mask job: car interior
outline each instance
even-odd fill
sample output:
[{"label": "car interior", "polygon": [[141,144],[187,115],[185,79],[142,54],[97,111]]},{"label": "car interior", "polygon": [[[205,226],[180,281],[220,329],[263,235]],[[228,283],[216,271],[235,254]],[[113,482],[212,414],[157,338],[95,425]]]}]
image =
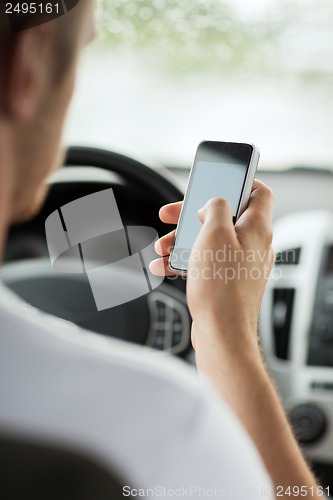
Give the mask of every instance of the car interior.
[{"label": "car interior", "polygon": [[[333,123],[333,6],[325,1],[257,0],[250,5],[245,0],[213,2],[170,2],[139,1],[107,3],[101,0],[98,4],[98,24],[100,35],[81,63],[77,92],[70,114],[65,140],[69,148],[64,166],[49,179],[50,190],[42,210],[33,220],[11,227],[1,274],[3,281],[26,301],[46,312],[73,322],[100,335],[112,337],[165,351],[195,365],[195,357],[190,341],[191,318],[186,303],[186,279],[182,276],[166,278],[160,286],[146,295],[123,305],[101,311],[97,311],[86,274],[57,273],[52,269],[45,233],[45,220],[59,207],[90,194],[112,188],[125,226],[150,226],[161,236],[172,230],[158,219],[160,206],[183,199],[196,146],[203,138],[221,140],[250,138],[258,146],[262,154],[257,176],[275,192],[274,235],[275,264],[268,283],[260,315],[259,330],[267,366],[277,386],[296,436],[322,485],[333,487],[333,148],[330,140]],[[191,47],[185,44],[191,26],[195,26]],[[208,29],[206,50],[199,51]],[[216,45],[218,50],[208,57],[206,52]],[[218,24],[227,19],[221,32]],[[172,28],[176,34],[171,44]],[[138,39],[137,31],[145,33]]]},{"label": "car interior", "polygon": [[73,450],[71,446],[24,437],[7,435],[1,435],[0,442],[1,486],[4,497],[16,500],[27,498],[58,500],[60,498],[71,500],[89,500],[93,498],[106,499],[113,498],[117,500],[123,498],[123,480],[117,472],[113,472],[102,463],[83,450]]}]

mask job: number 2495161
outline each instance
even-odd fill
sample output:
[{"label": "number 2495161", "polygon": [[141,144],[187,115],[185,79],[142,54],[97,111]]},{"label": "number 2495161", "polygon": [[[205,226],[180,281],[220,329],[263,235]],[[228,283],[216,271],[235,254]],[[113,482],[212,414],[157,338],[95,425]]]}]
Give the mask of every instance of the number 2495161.
[{"label": "number 2495161", "polygon": [[328,497],[330,493],[329,487],[315,486],[310,487],[304,486],[290,486],[286,487],[280,486],[276,486],[276,497],[282,497],[286,496],[295,497],[311,497],[317,496]]},{"label": "number 2495161", "polygon": [[11,14],[60,14],[60,3],[50,3],[26,2],[18,2],[16,3],[5,3],[5,13],[10,15]]}]

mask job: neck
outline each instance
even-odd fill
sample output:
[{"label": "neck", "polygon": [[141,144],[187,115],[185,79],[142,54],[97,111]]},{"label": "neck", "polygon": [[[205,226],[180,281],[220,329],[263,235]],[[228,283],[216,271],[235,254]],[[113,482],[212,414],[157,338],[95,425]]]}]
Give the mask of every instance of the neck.
[{"label": "neck", "polygon": [[5,126],[3,126],[0,121],[0,263],[3,259],[7,233],[10,224],[11,212],[11,198],[13,179],[12,173],[14,168],[10,145],[10,138]]}]

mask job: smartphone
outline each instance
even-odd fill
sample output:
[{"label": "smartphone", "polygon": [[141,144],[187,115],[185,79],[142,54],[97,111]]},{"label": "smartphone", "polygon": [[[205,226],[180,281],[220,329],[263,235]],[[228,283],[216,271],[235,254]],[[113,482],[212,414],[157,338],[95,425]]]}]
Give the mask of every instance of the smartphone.
[{"label": "smartphone", "polygon": [[204,141],[199,145],[191,171],[182,209],[176,231],[174,245],[169,258],[169,268],[179,274],[186,275],[187,271],[190,252],[199,233],[201,227],[201,223],[198,218],[198,211],[212,198],[216,197],[228,199],[232,207],[234,224],[247,207],[260,155],[259,151],[253,144],[226,142]]}]

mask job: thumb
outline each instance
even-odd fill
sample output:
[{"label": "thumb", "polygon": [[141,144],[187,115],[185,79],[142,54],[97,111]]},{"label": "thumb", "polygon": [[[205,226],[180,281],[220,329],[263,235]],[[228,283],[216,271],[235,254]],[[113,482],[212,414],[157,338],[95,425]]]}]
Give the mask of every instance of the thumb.
[{"label": "thumb", "polygon": [[224,228],[225,229],[234,231],[233,219],[232,210],[230,203],[226,200],[222,198],[213,198],[206,203],[204,207],[200,209],[198,213],[199,219],[203,224],[208,225],[213,228],[214,227]]}]

